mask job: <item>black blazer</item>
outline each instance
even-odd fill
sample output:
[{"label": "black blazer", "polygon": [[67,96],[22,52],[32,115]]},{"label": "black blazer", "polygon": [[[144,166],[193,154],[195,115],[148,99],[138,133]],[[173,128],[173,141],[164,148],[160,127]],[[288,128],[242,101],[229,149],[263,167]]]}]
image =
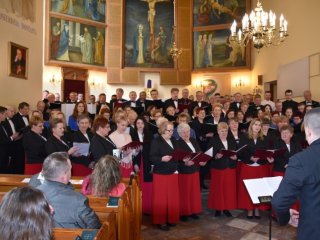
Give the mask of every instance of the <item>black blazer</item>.
[{"label": "black blazer", "polygon": [[[8,133],[9,136],[12,136],[13,132],[13,131],[10,124],[8,119],[6,119],[6,120],[2,122],[2,124],[5,128],[7,133]],[[11,121],[13,122],[12,119]]]},{"label": "black blazer", "polygon": [[172,137],[171,139],[174,149],[164,140],[162,136],[159,136],[159,137],[152,140],[150,150],[150,155],[149,155],[151,160],[154,165],[154,169],[153,172],[157,174],[161,174],[166,175],[172,174],[176,171],[178,170],[178,161],[174,159],[169,160],[171,161],[165,162],[161,161],[162,157],[167,155],[171,155],[172,153],[177,147],[176,141]]},{"label": "black blazer", "polygon": [[201,122],[197,119],[199,118],[194,118],[192,122],[190,123],[190,127],[195,131],[197,143],[198,143],[200,147],[203,152],[207,150],[208,139],[205,135],[207,134],[204,132],[203,123],[199,123]]},{"label": "black blazer", "polygon": [[47,155],[45,147],[47,141],[37,134],[31,130],[30,130],[23,135],[23,145],[26,156],[26,162],[31,164],[38,163],[43,163],[43,162]]},{"label": "black blazer", "polygon": [[285,114],[286,109],[290,107],[294,110],[292,111],[295,112],[297,111],[297,107],[298,103],[292,100],[288,101],[286,100],[282,102],[282,114]]},{"label": "black blazer", "polygon": [[149,104],[150,105],[148,106],[153,105],[158,109],[163,109],[164,108],[164,104],[161,99],[156,99],[158,100],[151,100]]},{"label": "black blazer", "polygon": [[242,109],[241,108],[240,105],[241,107],[241,102],[239,102],[239,106],[239,108],[237,104],[238,102],[232,102],[230,105],[229,110],[234,110],[236,112]]},{"label": "black blazer", "polygon": [[285,172],[286,169],[285,166],[289,162],[289,158],[291,157],[302,150],[301,146],[292,139],[291,138],[290,145],[290,152],[289,152],[285,143],[282,139],[278,139],[275,143],[274,145],[275,149],[280,149],[284,148],[288,150],[281,156],[275,158],[273,169],[275,171],[281,172]]},{"label": "black blazer", "polygon": [[91,140],[90,149],[91,153],[93,156],[94,161],[97,162],[102,156],[109,155],[113,155],[113,150],[118,148],[116,146],[109,137],[107,137],[105,138],[97,134],[94,134]]},{"label": "black blazer", "polygon": [[297,239],[303,240],[312,239],[319,239],[320,231],[319,224],[320,226],[320,209],[319,205],[320,199],[320,163],[319,159],[320,153],[320,139],[316,139],[308,148],[303,151],[298,153],[291,157],[283,180],[282,180],[278,189],[274,194],[272,198],[272,206],[276,213],[280,225],[284,225],[288,223],[290,216],[289,210],[294,202],[299,198],[301,203],[299,219],[299,224],[297,234]]},{"label": "black blazer", "polygon": [[[179,173],[187,174],[191,174],[197,171],[197,169],[195,165],[190,166],[186,166],[183,161],[179,161],[178,165],[178,169]],[[192,152],[192,151],[188,145],[184,140],[180,138],[177,142],[177,148],[187,151],[189,151],[191,154]],[[200,147],[195,139],[190,138],[190,141],[195,149],[195,152],[199,152],[201,151]]]},{"label": "black blazer", "polygon": [[[87,133],[90,141],[80,132],[82,131],[77,131],[73,133],[72,138],[72,142],[85,143],[89,143],[89,145],[93,136],[93,134],[92,133],[88,131]],[[80,157],[71,156],[71,161],[75,163],[81,164],[87,166],[89,165],[91,161],[90,158],[90,153],[89,156],[78,156]]]},{"label": "black blazer", "polygon": [[52,135],[53,136],[49,137],[45,145],[45,149],[48,156],[49,155],[52,153],[57,152],[69,152],[67,151],[71,148],[70,147],[65,140],[64,142],[67,144],[65,144],[60,140],[56,138],[56,137]]},{"label": "black blazer", "polygon": [[[233,160],[228,157],[223,157],[219,159],[215,159],[215,155],[225,148],[219,136],[215,136],[217,137],[212,138],[208,145],[208,148],[213,148],[213,157],[211,160],[211,162],[210,167],[216,169],[220,169],[220,170],[228,168],[234,169],[235,168],[237,164],[237,160]],[[235,141],[231,138],[228,138],[227,136],[228,149],[226,150],[235,150],[237,149],[237,145]]]},{"label": "black blazer", "polygon": [[[26,128],[27,126],[24,121],[22,116],[19,112],[17,113],[13,116],[12,120],[15,126],[16,131],[19,132],[23,132]],[[26,116],[28,120],[29,122],[29,118],[30,117]]]},{"label": "black blazer", "polygon": [[[196,107],[200,107],[199,106],[197,101],[194,101],[190,103],[189,106],[189,112],[190,116],[193,116],[193,111]],[[206,115],[210,114],[209,107],[209,103],[205,102],[206,101],[201,101],[201,107],[205,110],[206,114]]]},{"label": "black blazer", "polygon": [[319,102],[313,100],[310,102],[304,101],[300,102],[305,104],[305,106],[307,106],[311,105],[313,108],[318,107],[320,106],[319,103]]},{"label": "black blazer", "polygon": [[[250,165],[255,163],[249,159],[253,156],[257,148],[258,149],[262,149],[267,150],[269,144],[267,139],[265,138],[262,139],[258,138],[256,144],[255,144],[253,139],[249,139],[247,135],[244,135],[246,136],[240,138],[239,148],[247,144],[247,146],[244,150],[240,152],[239,158],[242,162]],[[261,165],[268,164],[268,161],[265,159],[260,159],[256,162]]]},{"label": "black blazer", "polygon": [[[175,102],[174,104],[175,101],[171,98],[166,100],[165,99],[163,112],[165,113],[166,109],[170,106],[174,107],[176,110]],[[176,101],[179,103],[179,102],[178,98]]]},{"label": "black blazer", "polygon": [[12,140],[2,125],[2,123],[0,123],[0,173],[6,173],[9,162],[9,146],[11,145],[12,141]]}]

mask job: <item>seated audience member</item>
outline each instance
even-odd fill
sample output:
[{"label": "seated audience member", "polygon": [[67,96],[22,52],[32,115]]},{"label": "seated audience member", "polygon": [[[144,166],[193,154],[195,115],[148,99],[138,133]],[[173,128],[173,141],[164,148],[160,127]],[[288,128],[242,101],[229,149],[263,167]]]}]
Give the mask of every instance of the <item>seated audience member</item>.
[{"label": "seated audience member", "polygon": [[87,176],[84,180],[82,187],[82,193],[86,195],[93,195],[101,197],[110,196],[118,197],[122,195],[126,188],[125,184],[121,182],[121,172],[119,162],[117,158],[110,155],[106,155],[102,157],[97,163],[91,175]]},{"label": "seated audience member", "polygon": [[52,240],[52,229],[54,225],[52,216],[53,210],[41,191],[32,187],[21,187],[19,188],[15,188],[6,194],[0,204],[0,226],[1,240],[20,240],[24,239],[29,240]]},{"label": "seated audience member", "polygon": [[79,129],[77,122],[77,118],[81,115],[84,114],[88,115],[87,106],[83,101],[80,101],[75,104],[73,112],[71,116],[69,116],[68,123],[68,125],[72,131],[78,131]]},{"label": "seated audience member", "polygon": [[43,123],[43,119],[37,116],[32,116],[29,122],[29,123],[31,127],[31,130],[27,132],[23,135],[23,144],[25,153],[26,161],[27,164],[39,164],[39,169],[37,170],[39,171],[26,173],[27,174],[33,174],[38,172],[41,170],[41,166],[43,162],[47,155],[45,149],[45,145],[47,141],[47,139],[43,136],[42,135],[44,127]]},{"label": "seated audience member", "polygon": [[100,221],[94,211],[89,207],[87,198],[80,193],[75,191],[73,186],[69,183],[71,176],[71,162],[66,153],[61,152],[57,152],[48,156],[45,160],[43,164],[42,174],[45,180],[38,188],[43,192],[49,203],[54,209],[54,217],[55,227],[66,228],[86,228],[97,229],[101,227]]}]

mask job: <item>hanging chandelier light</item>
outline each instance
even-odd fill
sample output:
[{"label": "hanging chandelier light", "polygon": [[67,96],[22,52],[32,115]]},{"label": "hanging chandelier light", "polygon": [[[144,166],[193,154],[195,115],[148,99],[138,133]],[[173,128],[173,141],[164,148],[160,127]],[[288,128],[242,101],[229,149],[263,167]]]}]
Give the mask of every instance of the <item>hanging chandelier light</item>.
[{"label": "hanging chandelier light", "polygon": [[235,19],[231,27],[231,41],[235,42],[241,46],[245,46],[252,40],[254,47],[259,51],[264,47],[268,47],[272,45],[276,46],[280,44],[288,37],[287,28],[288,23],[281,13],[279,20],[279,29],[276,28],[276,14],[270,10],[269,14],[263,10],[260,0],[258,0],[257,5],[255,9],[251,11],[250,15],[245,14],[242,20],[242,29],[239,29],[238,32],[236,31],[237,25]]}]

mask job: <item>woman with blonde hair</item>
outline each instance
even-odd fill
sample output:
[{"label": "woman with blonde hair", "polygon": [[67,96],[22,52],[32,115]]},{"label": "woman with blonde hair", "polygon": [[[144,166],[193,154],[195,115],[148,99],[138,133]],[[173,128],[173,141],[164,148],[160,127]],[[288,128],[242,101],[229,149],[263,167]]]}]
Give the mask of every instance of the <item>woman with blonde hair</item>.
[{"label": "woman with blonde hair", "polygon": [[121,172],[119,162],[117,158],[110,155],[106,155],[102,157],[97,163],[91,175],[87,176],[84,180],[82,186],[82,193],[86,195],[93,195],[101,197],[111,196],[118,197],[122,195],[126,187],[124,183],[121,182]]},{"label": "woman with blonde hair", "polygon": [[256,219],[260,219],[259,209],[264,210],[268,209],[268,206],[261,204],[253,204],[243,182],[244,179],[248,179],[261,178],[270,176],[270,168],[269,164],[274,162],[274,158],[265,158],[263,159],[256,156],[255,153],[257,149],[262,149],[267,150],[269,145],[267,139],[263,136],[261,120],[255,118],[251,120],[251,122],[248,131],[248,135],[240,139],[240,147],[246,145],[246,147],[240,154],[241,163],[239,176],[238,183],[238,208],[242,209],[246,209],[248,211],[247,218],[252,219],[254,215]]},{"label": "woman with blonde hair", "polygon": [[[121,153],[122,151],[122,147],[132,142],[132,139],[129,133],[126,132],[128,124],[128,120],[127,118],[123,116],[119,116],[116,120],[117,129],[112,133],[109,136],[112,141],[116,146]],[[133,173],[133,167],[132,158],[135,151],[133,150],[129,150],[120,155],[123,155],[120,160],[121,165],[121,169],[123,177],[128,178],[130,177],[131,173],[132,171]]]},{"label": "woman with blonde hair", "polygon": [[214,137],[210,142],[208,146],[210,149],[212,146],[213,156],[210,166],[211,168],[211,181],[209,193],[208,203],[208,207],[216,210],[215,214],[216,218],[221,216],[221,210],[228,217],[232,217],[232,216],[229,210],[235,209],[237,208],[236,181],[236,177],[237,155],[235,154],[231,156],[224,156],[221,152],[222,149],[227,150],[236,150],[237,146],[236,142],[234,138],[228,137],[228,124],[224,122],[220,122],[217,127],[218,136]]},{"label": "woman with blonde hair", "polygon": [[174,127],[172,122],[165,120],[159,126],[159,137],[152,139],[150,150],[150,159],[154,165],[153,172],[153,185],[152,208],[152,220],[153,224],[157,224],[160,230],[168,231],[170,226],[174,226],[179,220],[180,215],[179,212],[179,196],[178,171],[178,162],[171,155],[177,147],[176,142],[172,136]]}]

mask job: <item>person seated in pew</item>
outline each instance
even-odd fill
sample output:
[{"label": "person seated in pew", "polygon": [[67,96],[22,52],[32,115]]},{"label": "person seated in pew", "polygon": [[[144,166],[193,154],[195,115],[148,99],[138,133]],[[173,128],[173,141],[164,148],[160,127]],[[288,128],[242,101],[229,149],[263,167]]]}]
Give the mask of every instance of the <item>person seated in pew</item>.
[{"label": "person seated in pew", "polygon": [[124,183],[121,182],[121,172],[119,162],[117,158],[110,155],[102,156],[95,166],[93,173],[85,178],[83,182],[81,192],[85,195],[93,195],[101,197],[111,196],[116,197],[120,197],[124,192],[126,187]]},{"label": "person seated in pew", "polygon": [[55,227],[66,228],[84,228],[97,229],[101,227],[101,224],[98,217],[93,210],[89,207],[88,198],[78,192],[74,191],[74,187],[69,182],[71,178],[71,163],[67,153],[63,152],[57,152],[49,155],[45,160],[43,164],[42,174],[45,180],[42,185],[36,187],[43,192],[49,203],[54,209],[54,215],[53,215]]},{"label": "person seated in pew", "polygon": [[25,239],[32,240],[52,240],[52,229],[54,225],[52,216],[53,212],[53,208],[51,207],[41,191],[32,187],[19,187],[11,190],[10,192],[6,193],[0,205],[0,240],[18,240]]}]

